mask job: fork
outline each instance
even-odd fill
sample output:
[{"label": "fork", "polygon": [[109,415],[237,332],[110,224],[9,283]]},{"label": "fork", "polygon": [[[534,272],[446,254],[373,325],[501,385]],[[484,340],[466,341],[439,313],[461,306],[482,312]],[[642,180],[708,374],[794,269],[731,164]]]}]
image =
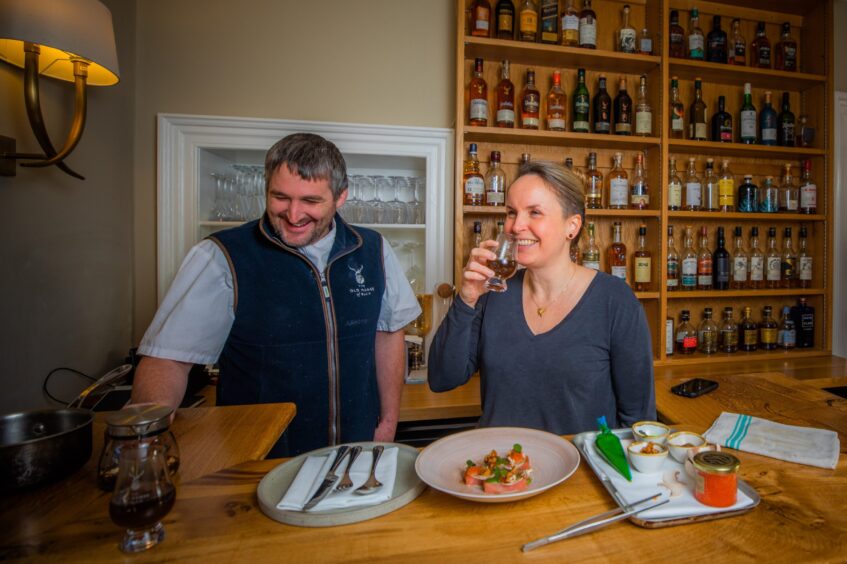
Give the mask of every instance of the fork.
[{"label": "fork", "polygon": [[370,475],[365,483],[354,491],[355,494],[365,495],[373,493],[384,485],[376,479],[375,474],[378,462],[383,452],[384,448],[382,445],[378,445],[373,448],[373,458]]},{"label": "fork", "polygon": [[362,446],[354,446],[350,452],[350,457],[344,474],[341,480],[336,486],[335,490],[339,492],[347,490],[352,487],[353,483],[349,475],[351,469],[355,460],[362,450]]}]

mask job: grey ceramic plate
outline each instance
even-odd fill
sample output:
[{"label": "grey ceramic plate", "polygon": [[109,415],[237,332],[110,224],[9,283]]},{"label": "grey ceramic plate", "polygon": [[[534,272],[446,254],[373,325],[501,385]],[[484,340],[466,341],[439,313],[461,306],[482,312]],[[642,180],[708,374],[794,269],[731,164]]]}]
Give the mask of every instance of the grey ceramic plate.
[{"label": "grey ceramic plate", "polygon": [[279,465],[268,473],[258,485],[257,494],[260,508],[265,515],[277,521],[292,525],[308,527],[326,527],[354,523],[385,515],[411,502],[427,487],[418,477],[415,471],[415,462],[418,456],[418,450],[410,446],[393,443],[362,442],[349,445],[360,445],[365,449],[370,449],[377,444],[398,448],[397,473],[391,500],[375,505],[353,508],[346,508],[317,512],[308,512],[277,509],[276,505],[280,501],[308,456],[328,454],[337,447],[328,447],[305,453]]}]

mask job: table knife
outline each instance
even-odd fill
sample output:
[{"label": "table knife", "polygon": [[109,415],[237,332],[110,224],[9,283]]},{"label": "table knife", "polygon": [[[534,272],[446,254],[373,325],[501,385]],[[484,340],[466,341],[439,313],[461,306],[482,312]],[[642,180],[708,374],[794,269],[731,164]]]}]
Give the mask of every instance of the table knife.
[{"label": "table knife", "polygon": [[333,488],[339,478],[336,472],[342,461],[345,457],[349,450],[349,446],[345,445],[341,445],[336,452],[336,457],[318,489],[310,500],[304,505],[303,510],[309,510],[315,506],[326,497]]}]

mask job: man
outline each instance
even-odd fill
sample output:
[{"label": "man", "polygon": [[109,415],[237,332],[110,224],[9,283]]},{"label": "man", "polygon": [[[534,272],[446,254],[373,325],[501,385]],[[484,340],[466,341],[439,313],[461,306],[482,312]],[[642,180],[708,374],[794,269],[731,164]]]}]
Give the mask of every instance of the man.
[{"label": "man", "polygon": [[293,134],[279,141],[266,154],[266,213],[262,218],[216,234],[196,245],[188,254],[138,350],[144,356],[135,375],[132,403],[155,402],[176,407],[182,400],[191,364],[219,362],[220,372],[217,395],[218,405],[278,402],[295,402],[298,414],[269,456],[290,456],[327,445],[353,441],[392,441],[396,430],[403,379],[405,346],[403,328],[420,314],[420,308],[393,252],[379,233],[346,224],[335,211],[347,200],[346,166],[340,151],[330,142],[314,134]]}]

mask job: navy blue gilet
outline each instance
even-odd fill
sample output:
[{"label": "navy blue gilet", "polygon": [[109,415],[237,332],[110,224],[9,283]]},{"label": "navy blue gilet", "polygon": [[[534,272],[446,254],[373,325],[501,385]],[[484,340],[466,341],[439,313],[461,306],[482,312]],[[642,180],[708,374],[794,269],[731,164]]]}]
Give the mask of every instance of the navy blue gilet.
[{"label": "navy blue gilet", "polygon": [[336,235],[326,268],[327,289],[322,289],[320,274],[301,252],[285,244],[274,234],[265,217],[210,236],[224,251],[233,274],[235,297],[235,320],[219,359],[218,405],[290,402],[296,403],[297,414],[268,457],[292,456],[335,443],[372,440],[380,411],[375,362],[375,335],[385,284],[381,234],[367,229],[349,227],[336,213]]}]

